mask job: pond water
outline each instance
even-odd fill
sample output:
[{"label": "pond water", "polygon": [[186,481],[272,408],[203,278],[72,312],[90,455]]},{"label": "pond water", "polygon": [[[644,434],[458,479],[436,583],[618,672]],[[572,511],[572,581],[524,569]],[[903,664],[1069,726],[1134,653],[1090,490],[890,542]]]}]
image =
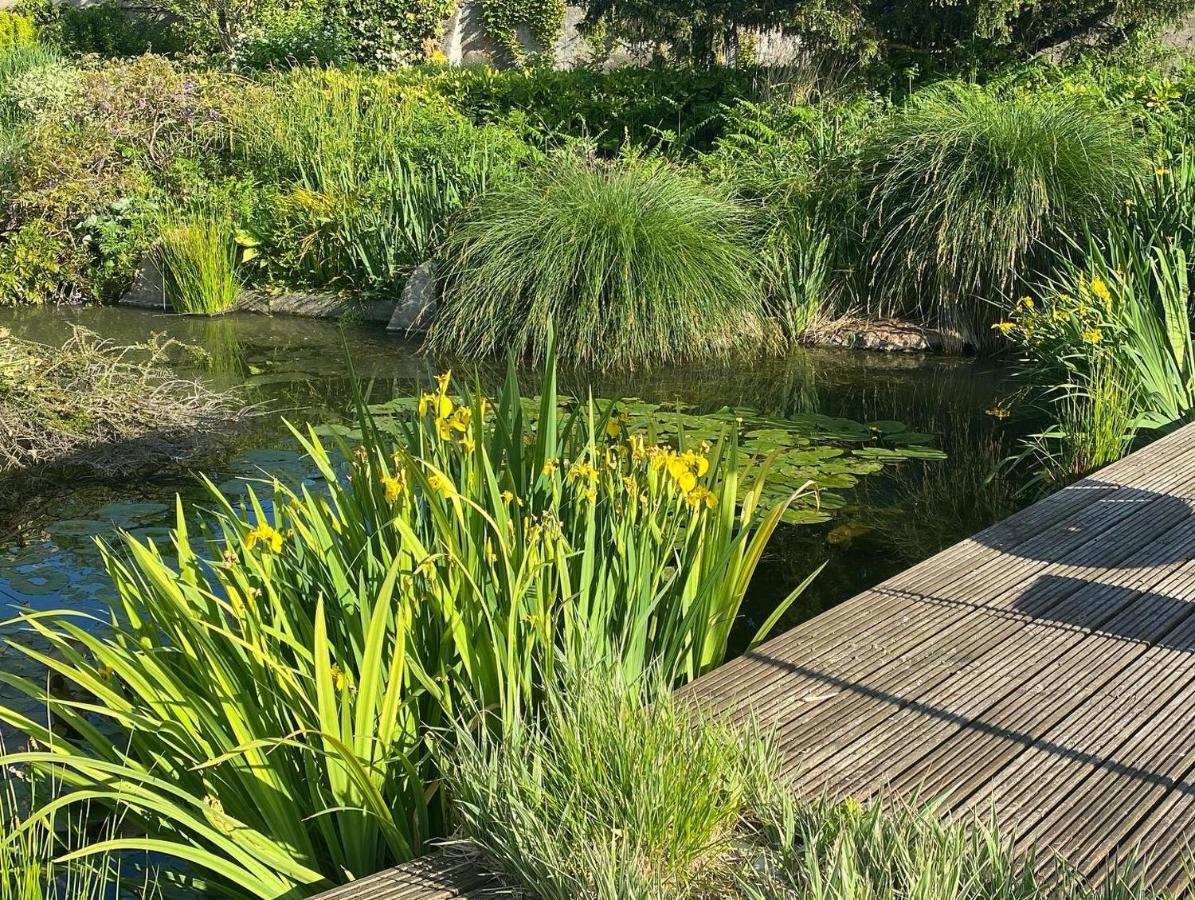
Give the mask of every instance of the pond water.
[{"label": "pond water", "polygon": [[[824,432],[808,446],[823,458],[837,458],[835,430],[824,425],[839,418],[904,432],[918,453],[892,452],[890,443],[851,444],[839,459],[870,460],[879,471],[855,476],[829,466],[827,502],[816,523],[785,526],[775,539],[749,596],[744,634],[817,565],[828,560],[827,568],[781,624],[790,627],[1014,511],[1014,484],[984,479],[1027,423],[994,415],[1011,389],[1008,369],[992,361],[812,350],[769,361],[598,375],[562,371],[559,382],[563,393],[686,405],[690,414],[730,407],[765,420],[755,434],[783,444],[785,431],[805,442],[813,422]],[[120,307],[60,310],[0,310],[0,324],[18,337],[60,345],[78,324],[118,343],[136,343],[157,332],[204,349],[207,359],[179,361],[182,372],[221,387],[238,386],[268,411],[208,473],[232,493],[265,468],[302,478],[308,469],[288,438],[282,421],[322,423],[343,421],[351,394],[349,367],[369,383],[373,401],[411,395],[445,364],[419,353],[417,344],[386,335],[376,327],[242,313],[214,319],[174,317]],[[165,539],[176,492],[198,501],[204,495],[191,476],[153,473],[125,483],[58,484],[38,490],[8,522],[0,522],[0,618],[22,608],[98,607],[107,589],[93,536],[113,537],[118,527]],[[481,370],[482,383],[496,385],[502,366]],[[535,390],[535,372],[527,372],[527,389]]]}]

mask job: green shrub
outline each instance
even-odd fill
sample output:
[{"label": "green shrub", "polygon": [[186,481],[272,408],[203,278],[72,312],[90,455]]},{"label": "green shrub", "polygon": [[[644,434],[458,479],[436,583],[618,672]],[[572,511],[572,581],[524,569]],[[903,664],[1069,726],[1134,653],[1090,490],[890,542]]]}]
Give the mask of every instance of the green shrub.
[{"label": "green shrub", "polygon": [[237,267],[237,246],[231,224],[223,217],[201,213],[174,216],[160,227],[156,256],[162,275],[165,298],[176,311],[194,314],[217,314],[234,308],[240,289]]},{"label": "green shrub", "polygon": [[395,73],[393,78],[437,92],[478,123],[503,123],[517,130],[539,146],[558,143],[563,137],[583,137],[593,142],[602,155],[616,155],[625,145],[673,148],[679,152],[709,150],[720,132],[724,104],[757,95],[760,72],[723,68],[701,70],[678,67],[621,67],[608,72],[592,68],[560,70],[539,67],[504,71],[486,67],[435,67],[415,68]]},{"label": "green shrub", "polygon": [[413,267],[426,260],[447,217],[491,182],[509,172],[527,150],[508,133],[496,127],[476,128],[442,101],[376,76],[330,70],[297,70],[273,81],[269,95],[243,107],[234,120],[237,157],[247,176],[277,185],[267,193],[254,238],[261,244],[259,262],[268,276],[290,284],[349,288],[363,292],[394,292]]},{"label": "green shrub", "polygon": [[182,49],[182,44],[167,21],[150,13],[131,13],[112,0],[103,0],[103,2],[80,6],[69,4],[55,4],[52,17],[42,29],[47,38],[64,52],[74,55],[95,54],[106,57],[132,57],[147,53],[173,53]]},{"label": "green shrub", "polygon": [[741,100],[726,111],[724,129],[713,151],[700,157],[707,177],[727,186],[739,197],[757,209],[760,233],[756,240],[764,265],[764,286],[770,309],[790,339],[798,339],[823,316],[847,305],[845,280],[839,272],[850,269],[855,254],[854,196],[857,177],[851,165],[864,124],[875,115],[877,104],[864,98],[841,103],[830,99],[817,104],[783,91],[764,103]]},{"label": "green shrub", "polygon": [[609,367],[630,367],[686,359],[707,359],[732,352],[764,349],[775,344],[774,325],[766,318],[747,216],[742,207],[669,166],[636,161],[605,165],[564,155],[488,192],[460,218],[446,242],[446,288],[427,340],[433,351],[477,357],[508,349],[533,358],[541,353],[548,330],[555,322],[562,355],[572,361]]},{"label": "green shrub", "polygon": [[[194,546],[181,513],[170,551],[123,534],[124,554],[104,548],[113,585],[111,629],[97,631],[79,610],[29,614],[23,623],[54,650],[44,655],[17,637],[12,646],[45,664],[70,692],[46,691],[45,680],[6,679],[48,707],[64,726],[60,734],[1,706],[0,720],[37,740],[40,748],[0,760],[57,775],[66,788],[63,807],[87,800],[121,812],[128,826],[105,847],[113,851],[145,847],[185,860],[225,896],[264,898],[306,894],[410,858],[444,830],[446,794],[428,747],[451,724],[481,708],[504,720],[538,704],[559,666],[609,666],[631,681],[650,669],[671,682],[688,680],[719,664],[756,564],[788,503],[759,509],[768,469],[742,473],[734,439],[714,447],[653,445],[650,431],[630,435],[610,411],[585,404],[567,415],[558,410],[554,367],[549,361],[541,402],[524,404],[513,369],[496,403],[453,395],[449,374],[395,421],[379,422],[359,403],[360,447],[339,444],[335,458],[312,431],[302,439],[327,486],[289,490],[275,483],[273,503],[265,506],[252,494],[240,510],[209,483],[215,518]],[[75,690],[97,698],[85,711],[72,697]]]},{"label": "green shrub", "polygon": [[319,3],[302,3],[277,10],[272,10],[259,22],[239,35],[230,59],[240,68],[253,69],[279,69],[312,65],[326,66],[340,64],[350,59],[350,42],[343,29],[328,21],[326,11]]},{"label": "green shrub", "polygon": [[77,299],[78,288],[73,276],[84,264],[76,247],[53,230],[46,222],[33,221],[0,235],[0,306],[52,303]]},{"label": "green shrub", "polygon": [[13,47],[34,43],[37,35],[33,19],[21,13],[10,10],[0,10],[0,52],[4,52]]},{"label": "green shrub", "polygon": [[444,22],[456,7],[452,0],[331,0],[327,5],[336,29],[345,34],[348,51],[358,62],[373,68],[385,68],[427,60],[440,50],[438,41]]},{"label": "green shrub", "polygon": [[1087,222],[1097,223],[1131,196],[1134,177],[1143,170],[1141,155],[1126,124],[1115,115],[1071,99],[1036,95],[1003,100],[980,88],[947,83],[920,93],[876,129],[863,153],[863,185],[868,212],[866,236],[870,270],[867,282],[873,311],[917,316],[940,321],[957,341],[982,344],[999,307],[994,303],[1011,292],[1018,278],[1028,276],[1038,258],[1035,247]]}]

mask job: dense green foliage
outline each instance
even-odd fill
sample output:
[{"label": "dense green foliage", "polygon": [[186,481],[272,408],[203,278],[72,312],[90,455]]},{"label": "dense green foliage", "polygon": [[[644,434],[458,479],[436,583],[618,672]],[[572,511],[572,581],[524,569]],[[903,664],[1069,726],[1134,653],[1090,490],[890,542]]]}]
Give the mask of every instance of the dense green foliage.
[{"label": "dense green foliage", "polygon": [[480,357],[508,348],[533,357],[540,354],[553,322],[561,336],[561,354],[571,360],[608,367],[627,367],[686,358],[700,358],[763,347],[771,338],[756,277],[745,214],[740,207],[661,163],[634,162],[614,166],[566,157],[556,159],[525,177],[495,188],[461,218],[446,246],[446,292],[428,338],[431,349]]},{"label": "dense green foliage", "polygon": [[[536,707],[561,666],[609,665],[631,681],[652,670],[670,683],[685,682],[719,664],[756,564],[790,501],[760,509],[768,466],[744,468],[733,439],[713,445],[656,445],[650,428],[631,433],[610,409],[583,404],[567,415],[557,409],[554,363],[549,359],[541,402],[524,404],[513,370],[495,403],[477,394],[453,395],[449,374],[404,413],[384,424],[359,407],[360,444],[329,450],[312,431],[300,439],[325,480],[326,489],[274,487],[273,502],[237,509],[211,484],[216,514],[194,548],[181,509],[169,552],[129,534],[104,556],[115,587],[110,628],[98,631],[89,615],[69,610],[29,614],[22,621],[53,653],[17,636],[10,646],[47,666],[63,684],[97,699],[85,707],[33,680],[7,676],[5,681],[42,703],[69,729],[61,736],[13,709],[0,708],[0,720],[38,742],[0,762],[37,771],[63,785],[61,807],[90,802],[121,816],[127,827],[87,852],[154,850],[187,862],[231,897],[303,895],[412,857],[448,826],[437,764],[428,751],[443,729],[480,708],[503,720]],[[49,814],[53,803],[35,810],[31,823]]]},{"label": "dense green foliage", "polygon": [[627,685],[615,674],[590,670],[585,677],[548,696],[541,719],[517,717],[495,732],[464,733],[448,769],[448,784],[457,800],[463,835],[500,873],[543,900],[575,900],[579,898],[670,900],[741,896],[738,882],[749,875],[752,854],[743,841],[757,801],[780,773],[770,745],[749,729],[741,731],[682,710],[665,691],[649,689],[652,682]]},{"label": "dense green foliage", "polygon": [[799,39],[819,59],[849,65],[872,65],[874,77],[948,73],[1024,60],[1032,55],[1067,42],[1115,44],[1152,25],[1171,22],[1191,9],[1187,0],[1057,0],[1044,8],[1031,0],[964,0],[944,6],[914,2],[836,3],[820,0],[586,0],[589,25],[634,41],[671,46],[674,52],[704,66],[735,60],[750,29],[779,29]]},{"label": "dense green foliage", "polygon": [[492,182],[510,174],[527,149],[502,128],[471,125],[462,115],[435,97],[390,81],[328,71],[300,71],[276,78],[257,98],[257,103],[234,114],[232,138],[236,165],[246,179],[271,185],[251,198],[252,211],[242,225],[252,236],[256,267],[284,283],[321,287],[341,287],[370,292],[397,291],[411,269],[430,255],[448,216]]},{"label": "dense green foliage", "polygon": [[867,295],[881,310],[938,319],[963,342],[979,343],[998,310],[989,306],[985,316],[984,301],[1009,294],[1018,280],[1037,267],[1032,254],[1039,242],[1057,245],[1060,236],[1118,209],[1145,165],[1127,127],[1113,115],[1076,100],[1057,101],[1041,96],[1001,99],[982,89],[947,83],[922,93],[876,128],[862,153],[865,251],[869,258]]}]

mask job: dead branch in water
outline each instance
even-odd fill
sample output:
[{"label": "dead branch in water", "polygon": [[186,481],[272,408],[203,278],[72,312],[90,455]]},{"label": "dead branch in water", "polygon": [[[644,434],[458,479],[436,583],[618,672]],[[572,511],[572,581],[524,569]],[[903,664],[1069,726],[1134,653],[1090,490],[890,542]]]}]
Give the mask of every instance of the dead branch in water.
[{"label": "dead branch in water", "polygon": [[144,470],[186,465],[215,450],[242,426],[251,413],[241,398],[174,375],[168,363],[169,354],[188,348],[156,335],[143,344],[122,347],[78,327],[62,348],[16,339],[0,328],[0,475],[55,469],[81,470],[100,478],[124,477]]}]

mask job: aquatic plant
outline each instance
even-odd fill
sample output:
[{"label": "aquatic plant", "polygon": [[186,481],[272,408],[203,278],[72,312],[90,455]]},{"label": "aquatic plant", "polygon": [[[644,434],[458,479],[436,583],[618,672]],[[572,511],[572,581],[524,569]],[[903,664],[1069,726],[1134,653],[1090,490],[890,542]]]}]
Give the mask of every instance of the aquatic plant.
[{"label": "aquatic plant", "polygon": [[[564,417],[557,411],[554,362],[550,348],[542,399],[533,412],[525,408],[513,369],[495,403],[473,390],[456,394],[447,373],[404,420],[381,422],[359,402],[360,445],[327,448],[313,429],[299,436],[323,478],[323,487],[274,485],[271,504],[251,492],[240,510],[209,483],[214,512],[203,543],[193,542],[180,507],[170,549],[124,534],[124,552],[103,548],[114,589],[111,620],[105,631],[78,609],[28,614],[21,622],[53,651],[44,654],[16,636],[12,648],[42,663],[70,691],[48,692],[43,683],[9,676],[6,681],[46,705],[65,727],[58,735],[15,710],[0,708],[0,720],[36,739],[39,749],[4,759],[54,774],[67,789],[58,803],[89,801],[123,811],[130,828],[94,850],[148,848],[181,858],[231,896],[270,897],[313,891],[415,856],[447,826],[439,771],[426,750],[442,729],[481,708],[504,719],[538,705],[560,667],[608,666],[630,681],[650,670],[670,684],[689,680],[719,664],[754,570],[789,503],[760,508],[769,465],[743,467],[734,442],[661,444],[625,432],[619,419],[593,402]],[[756,635],[761,640],[804,584],[783,601]]]},{"label": "aquatic plant", "polygon": [[176,213],[160,227],[156,256],[162,275],[165,299],[177,312],[212,315],[227,311],[235,306],[240,289],[237,267],[237,247],[230,222],[224,217],[203,213]]},{"label": "aquatic plant", "polygon": [[1037,460],[1049,482],[1081,475],[1124,454],[1140,431],[1168,428],[1195,415],[1195,345],[1190,324],[1191,277],[1195,267],[1195,163],[1184,153],[1171,167],[1159,167],[1153,179],[1140,185],[1126,210],[1100,230],[1087,230],[1084,240],[1061,252],[1052,277],[1044,279],[1036,295],[1023,297],[1007,320],[995,326],[1020,344],[1024,354],[1023,376],[1041,389],[1056,418],[1053,425],[1028,443],[1026,457]]},{"label": "aquatic plant", "polygon": [[82,859],[59,859],[87,840],[87,809],[82,806],[69,815],[51,811],[46,816],[26,818],[27,811],[43,792],[53,792],[56,786],[26,779],[28,774],[16,768],[8,768],[0,791],[0,900],[108,900],[119,895],[151,900],[161,897],[156,870],[145,865],[145,860],[124,860],[101,853]]},{"label": "aquatic plant", "polygon": [[606,368],[635,367],[680,360],[699,360],[775,346],[776,331],[765,312],[745,209],[665,164],[640,160],[605,163],[564,154],[484,194],[476,205],[465,211],[445,242],[446,288],[428,337],[428,347],[436,352],[478,357],[510,349],[529,358],[541,356],[547,331],[554,323],[562,359]]},{"label": "aquatic plant", "polygon": [[920,92],[876,128],[862,154],[863,189],[868,218],[864,232],[870,264],[869,284],[874,312],[910,314],[942,323],[958,342],[986,343],[999,308],[992,302],[1012,290],[1017,278],[1033,267],[1035,245],[1087,223],[1098,223],[1132,195],[1134,176],[1143,171],[1142,156],[1129,127],[1114,114],[1069,97],[1030,95],[1003,99],[983,88],[948,82]]}]

